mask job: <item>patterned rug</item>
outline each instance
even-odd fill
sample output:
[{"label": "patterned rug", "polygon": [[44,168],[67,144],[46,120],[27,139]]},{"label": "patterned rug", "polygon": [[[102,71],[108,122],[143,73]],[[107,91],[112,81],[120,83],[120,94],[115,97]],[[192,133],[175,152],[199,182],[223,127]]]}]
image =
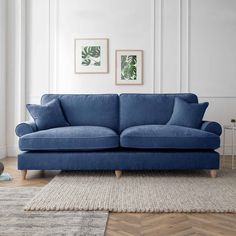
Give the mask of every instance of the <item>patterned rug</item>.
[{"label": "patterned rug", "polygon": [[186,172],[180,171],[171,171],[169,172],[125,172],[120,179],[116,178],[113,172],[74,172],[62,173],[57,176],[37,194],[25,208],[26,210],[61,211],[96,210],[100,211],[123,212],[232,212],[236,212],[236,171],[220,171],[217,178],[209,178],[209,172],[199,171]]},{"label": "patterned rug", "polygon": [[0,187],[0,236],[31,236],[38,235],[36,236],[57,235],[90,236],[95,235],[100,236],[104,235],[108,216],[108,212],[67,212],[63,211],[59,212],[28,212],[23,209],[26,203],[30,201],[35,195],[40,192],[41,188],[36,187],[12,188],[6,188]]}]

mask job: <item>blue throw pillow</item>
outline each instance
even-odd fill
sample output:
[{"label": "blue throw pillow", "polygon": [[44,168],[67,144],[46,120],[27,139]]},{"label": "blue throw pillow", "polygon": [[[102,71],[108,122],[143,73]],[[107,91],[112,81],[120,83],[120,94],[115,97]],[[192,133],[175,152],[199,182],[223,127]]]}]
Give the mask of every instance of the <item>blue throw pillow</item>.
[{"label": "blue throw pillow", "polygon": [[209,104],[208,102],[203,103],[199,104],[195,103],[189,103],[177,97],[176,96],[173,112],[171,117],[167,124],[168,125],[174,125],[187,127],[192,128],[196,128],[196,129],[200,128],[204,114]]},{"label": "blue throw pillow", "polygon": [[58,99],[54,99],[48,103],[44,105],[27,104],[26,106],[30,114],[34,120],[38,129],[39,130],[43,130],[52,128],[69,126],[69,124],[66,120],[64,116],[61,107],[60,102]]}]

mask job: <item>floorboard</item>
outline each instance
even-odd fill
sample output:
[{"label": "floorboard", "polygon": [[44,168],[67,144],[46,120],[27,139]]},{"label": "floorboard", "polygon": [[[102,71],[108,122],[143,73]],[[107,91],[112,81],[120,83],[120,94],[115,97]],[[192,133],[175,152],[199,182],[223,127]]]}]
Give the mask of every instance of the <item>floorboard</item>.
[{"label": "floorboard", "polygon": [[[154,214],[144,213],[110,213],[107,225],[106,235],[109,236],[183,236],[192,236],[190,235],[199,236],[236,236],[236,214],[221,214],[193,213],[189,214],[181,213],[158,213]],[[0,182],[0,187],[34,186],[45,186],[59,171],[28,171],[27,178],[26,180],[21,180],[21,173],[16,168],[16,158],[12,157],[8,157],[0,161],[5,164],[5,172],[9,172],[14,178],[12,182]],[[221,163],[224,163],[223,169],[231,168],[231,160],[229,156]]]}]

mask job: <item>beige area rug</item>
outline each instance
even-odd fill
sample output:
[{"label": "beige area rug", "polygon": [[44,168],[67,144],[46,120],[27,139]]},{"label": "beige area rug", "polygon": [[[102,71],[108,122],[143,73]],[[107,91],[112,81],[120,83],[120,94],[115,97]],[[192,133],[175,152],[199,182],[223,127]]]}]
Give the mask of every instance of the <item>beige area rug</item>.
[{"label": "beige area rug", "polygon": [[200,171],[191,172],[174,171],[170,172],[125,172],[120,179],[117,179],[113,173],[109,172],[86,172],[62,173],[57,176],[37,194],[25,208],[25,210],[60,211],[97,210],[101,211],[122,212],[232,212],[236,212],[236,172],[230,171],[220,171],[217,178],[210,178],[208,172]]},{"label": "beige area rug", "polygon": [[73,212],[69,211],[67,212],[63,211],[51,212],[28,212],[24,211],[24,205],[42,189],[38,187],[26,187],[8,188],[0,187],[0,235],[3,236],[50,236],[54,235],[77,236],[100,236],[104,235],[108,216],[108,212]]}]

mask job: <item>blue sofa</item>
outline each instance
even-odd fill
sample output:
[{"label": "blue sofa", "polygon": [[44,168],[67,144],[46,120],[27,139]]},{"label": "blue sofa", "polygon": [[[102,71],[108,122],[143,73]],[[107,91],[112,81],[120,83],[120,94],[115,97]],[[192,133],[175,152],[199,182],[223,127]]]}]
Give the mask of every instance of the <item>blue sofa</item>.
[{"label": "blue sofa", "polygon": [[115,94],[72,95],[50,94],[43,95],[41,99],[41,104],[45,104],[56,98],[60,100],[61,106],[64,114],[70,126],[38,131],[35,122],[23,122],[16,127],[16,133],[19,138],[19,147],[22,152],[18,156],[18,169],[22,171],[23,178],[25,178],[27,170],[115,170],[116,174],[119,178],[123,170],[153,170],[202,169],[211,170],[211,175],[216,176],[216,169],[219,169],[219,153],[215,151],[220,145],[221,126],[215,122],[203,121],[201,127],[196,129],[172,125],[166,125],[172,115],[175,97],[178,97],[190,103],[198,103],[198,97],[193,94],[187,93],[185,94],[123,94],[119,95]]}]

